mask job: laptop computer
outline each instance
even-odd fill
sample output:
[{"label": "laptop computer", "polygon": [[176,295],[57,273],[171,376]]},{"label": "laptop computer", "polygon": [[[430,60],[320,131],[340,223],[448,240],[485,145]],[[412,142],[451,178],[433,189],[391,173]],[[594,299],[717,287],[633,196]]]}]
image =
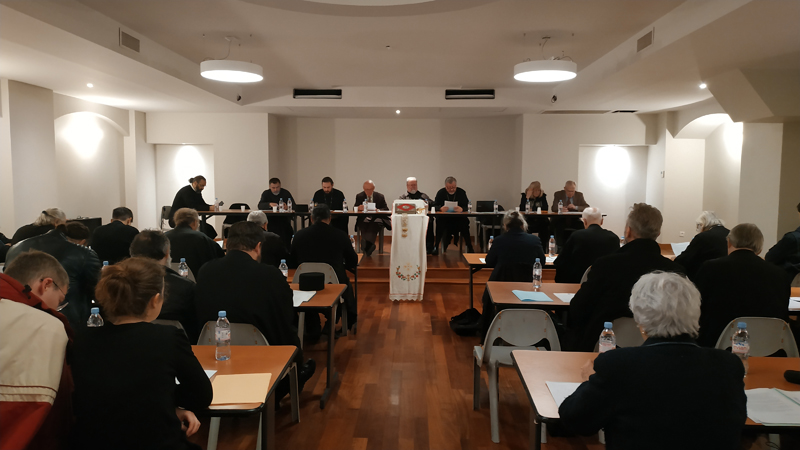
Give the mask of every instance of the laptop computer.
[{"label": "laptop computer", "polygon": [[294,204],[293,207],[294,212],[303,213],[307,213],[309,212],[308,205],[306,204]]},{"label": "laptop computer", "polygon": [[476,208],[476,212],[493,212],[494,210],[494,200],[490,200],[492,201],[477,201]]}]

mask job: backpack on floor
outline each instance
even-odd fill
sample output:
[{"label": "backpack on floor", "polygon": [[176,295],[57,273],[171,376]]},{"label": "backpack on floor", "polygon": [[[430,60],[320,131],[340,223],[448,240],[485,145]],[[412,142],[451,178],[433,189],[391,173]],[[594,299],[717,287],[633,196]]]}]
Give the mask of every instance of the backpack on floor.
[{"label": "backpack on floor", "polygon": [[449,324],[451,329],[460,336],[474,336],[481,330],[481,318],[482,316],[480,312],[474,308],[471,308],[451,318]]}]

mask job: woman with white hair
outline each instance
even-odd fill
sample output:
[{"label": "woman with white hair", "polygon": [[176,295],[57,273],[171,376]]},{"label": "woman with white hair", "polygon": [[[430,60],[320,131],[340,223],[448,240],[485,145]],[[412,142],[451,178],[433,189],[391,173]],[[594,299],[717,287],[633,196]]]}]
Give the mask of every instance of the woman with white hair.
[{"label": "woman with white hair", "polygon": [[[604,428],[607,449],[739,449],[741,432],[747,416],[743,365],[737,357],[726,351],[699,347],[693,339],[698,335],[700,312],[700,294],[691,282],[676,273],[654,272],[642,276],[633,287],[629,304],[635,320],[647,339],[641,346],[617,349],[598,355],[594,362],[594,371],[559,408],[560,419],[568,430],[584,435],[591,435]],[[592,373],[587,363],[586,371]]]},{"label": "woman with white hair", "polygon": [[685,272],[693,281],[697,272],[705,261],[722,257],[727,255],[727,243],[726,238],[730,232],[724,225],[722,220],[717,217],[713,211],[703,211],[696,221],[696,229],[698,233],[692,240],[688,247],[680,255],[675,258],[675,262],[679,264],[685,268]]},{"label": "woman with white hair", "polygon": [[49,208],[42,211],[35,221],[31,224],[25,225],[18,229],[13,236],[10,243],[12,245],[29,238],[42,235],[54,229],[59,225],[65,224],[67,220],[64,212],[58,208]]}]

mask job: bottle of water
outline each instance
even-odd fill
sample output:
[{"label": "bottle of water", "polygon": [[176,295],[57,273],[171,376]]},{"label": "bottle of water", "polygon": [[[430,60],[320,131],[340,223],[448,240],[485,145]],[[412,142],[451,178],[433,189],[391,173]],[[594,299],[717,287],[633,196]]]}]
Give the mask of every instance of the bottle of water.
[{"label": "bottle of water", "polygon": [[284,202],[282,198],[280,198],[278,204],[278,211],[280,212],[284,212],[285,208],[285,206]]},{"label": "bottle of water", "polygon": [[561,200],[559,200],[558,207],[558,214],[562,214],[563,205],[563,201]]},{"label": "bottle of water", "polygon": [[101,270],[102,270],[106,269],[109,265],[109,262],[107,261],[103,261],[102,267]]},{"label": "bottle of water", "polygon": [[226,311],[219,311],[216,323],[215,330],[216,349],[215,356],[216,360],[221,361],[225,361],[231,359],[231,334],[230,323],[226,316]]},{"label": "bottle of water", "polygon": [[105,324],[99,313],[99,307],[92,307],[90,311],[91,314],[87,322],[87,327],[101,327]]},{"label": "bottle of water", "polygon": [[288,266],[285,259],[282,259],[280,264],[279,268],[285,278],[288,278]]},{"label": "bottle of water", "polygon": [[530,213],[532,212],[532,208],[531,201],[529,198],[526,203],[526,213]]},{"label": "bottle of water", "polygon": [[189,275],[189,269],[187,264],[185,258],[180,258],[180,261],[178,269],[178,274],[183,277],[188,277]]},{"label": "bottle of water", "polygon": [[488,241],[487,250],[487,251],[491,250],[491,248],[493,244],[493,236],[490,236]]},{"label": "bottle of water", "polygon": [[368,206],[368,201],[365,199],[362,203],[363,208],[363,212],[367,212]]},{"label": "bottle of water", "polygon": [[290,212],[293,210],[293,202],[291,198],[289,198],[287,202],[287,211]]},{"label": "bottle of water", "polygon": [[343,204],[342,208],[344,212],[348,212],[348,206],[346,200],[343,200]]},{"label": "bottle of water", "polygon": [[493,207],[493,211],[495,214],[498,213],[498,205],[497,200],[494,200]]},{"label": "bottle of water", "polygon": [[556,243],[553,235],[552,234],[549,240],[549,256],[553,258],[556,254]]},{"label": "bottle of water", "polygon": [[613,326],[612,322],[605,322],[603,331],[601,333],[598,344],[599,352],[603,353],[607,351],[616,349],[616,339],[612,327]]},{"label": "bottle of water", "polygon": [[533,267],[533,286],[534,290],[538,290],[542,284],[542,267],[540,259],[536,257]]},{"label": "bottle of water", "polygon": [[312,200],[310,200],[308,205],[309,213],[311,213],[314,207],[313,197]]},{"label": "bottle of water", "polygon": [[749,334],[746,328],[746,322],[738,322],[737,327],[738,328],[737,332],[732,335],[732,352],[740,358],[744,366],[745,376],[747,375],[749,365],[748,360],[750,347],[749,342]]},{"label": "bottle of water", "polygon": [[468,212],[471,213],[472,213],[473,209],[472,203],[470,199],[468,202]]},{"label": "bottle of water", "polygon": [[351,245],[354,251],[356,250],[356,243],[353,235],[350,235],[350,237]]},{"label": "bottle of water", "polygon": [[625,244],[625,238],[623,234],[621,237],[620,235],[620,247],[623,247]]},{"label": "bottle of water", "polygon": [[220,206],[218,198],[215,198],[214,211],[218,211],[220,210]]}]

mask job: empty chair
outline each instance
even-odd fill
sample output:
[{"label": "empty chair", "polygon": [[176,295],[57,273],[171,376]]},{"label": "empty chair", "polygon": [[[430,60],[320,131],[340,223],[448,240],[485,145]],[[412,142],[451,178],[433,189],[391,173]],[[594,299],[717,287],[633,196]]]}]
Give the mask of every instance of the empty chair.
[{"label": "empty chair", "polygon": [[[616,319],[612,323],[617,347],[621,348],[630,347],[636,347],[640,346],[644,343],[644,339],[638,325],[633,318],[625,317]],[[595,352],[599,351],[597,343],[595,347]],[[598,337],[598,345],[599,343],[599,335]]]},{"label": "empty chair", "polygon": [[[235,223],[247,220],[247,214],[237,214],[233,215],[226,215],[222,225],[223,234],[223,238],[227,238],[228,230]],[[229,209],[234,210],[240,210],[243,206],[246,211],[250,209],[249,205],[245,203],[234,203],[230,205]]]},{"label": "empty chair", "polygon": [[787,323],[780,319],[759,317],[739,317],[729,323],[718,339],[715,348],[720,349],[726,349],[731,348],[731,338],[736,331],[738,322],[746,322],[750,340],[750,356],[769,356],[782,349],[786,352],[788,357],[796,357],[800,356],[796,342],[790,327]]},{"label": "empty chair", "polygon": [[[325,284],[340,284],[335,271],[332,266],[326,263],[311,262],[301,263],[294,273],[293,283],[299,283],[299,276],[304,273],[322,273],[325,277]],[[344,305],[344,299],[341,295],[339,298],[342,321],[342,332],[345,337],[348,333],[347,309]],[[305,312],[299,312],[298,332],[301,342],[301,349],[302,347],[304,328],[304,324]],[[334,316],[330,320],[335,321]],[[355,335],[356,331],[354,327],[353,331]]]},{"label": "empty chair", "polygon": [[[231,345],[269,345],[268,341],[258,329],[254,326],[249,324],[235,323],[230,323],[231,335]],[[292,418],[295,423],[299,423],[299,387],[297,377],[297,368],[295,363],[292,363],[292,368],[284,375],[290,377],[290,392],[292,412]],[[203,327],[197,345],[216,345],[215,334],[216,321],[208,321]],[[210,423],[207,450],[216,450],[218,438],[220,421],[220,417],[212,417]],[[259,416],[259,428],[256,449],[262,448],[261,443],[261,429],[262,423],[261,416]]]},{"label": "empty chair", "polygon": [[[560,344],[554,323],[546,312],[541,310],[510,309],[500,311],[494,319],[490,327],[483,346],[474,347],[474,409],[478,410],[480,406],[480,374],[481,366],[485,364],[487,368],[490,406],[491,428],[491,438],[494,443],[499,443],[499,431],[498,408],[499,395],[498,388],[498,369],[499,365],[512,366],[511,352],[515,350],[529,348],[533,350],[541,350],[533,346],[545,338],[549,341],[551,350],[556,351],[561,351]],[[495,345],[496,339],[501,339],[509,345]]]}]

